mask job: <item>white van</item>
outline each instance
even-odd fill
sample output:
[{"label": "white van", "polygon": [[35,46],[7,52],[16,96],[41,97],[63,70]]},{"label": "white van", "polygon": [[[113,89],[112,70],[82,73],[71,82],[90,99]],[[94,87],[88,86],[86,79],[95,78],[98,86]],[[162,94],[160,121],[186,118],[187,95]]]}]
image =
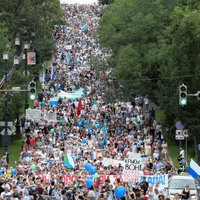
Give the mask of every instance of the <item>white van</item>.
[{"label": "white van", "polygon": [[199,200],[198,194],[197,185],[194,178],[191,176],[187,174],[182,174],[184,175],[174,175],[169,179],[168,190],[168,194],[171,200],[175,199],[174,198],[174,196],[177,192],[181,197],[182,192],[186,185],[189,185],[189,187],[191,195],[191,200]]}]

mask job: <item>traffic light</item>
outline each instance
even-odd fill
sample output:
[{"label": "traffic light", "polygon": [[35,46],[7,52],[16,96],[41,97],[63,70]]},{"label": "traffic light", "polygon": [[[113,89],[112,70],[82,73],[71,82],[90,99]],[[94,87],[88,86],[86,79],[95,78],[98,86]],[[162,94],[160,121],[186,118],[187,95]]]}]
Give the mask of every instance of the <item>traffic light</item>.
[{"label": "traffic light", "polygon": [[33,82],[33,81],[29,83],[29,89],[28,87],[30,99],[33,100],[36,98],[36,82]]},{"label": "traffic light", "polygon": [[200,91],[197,91],[197,100],[200,100]]},{"label": "traffic light", "polygon": [[183,84],[179,86],[179,105],[183,106],[187,105],[187,86]]}]

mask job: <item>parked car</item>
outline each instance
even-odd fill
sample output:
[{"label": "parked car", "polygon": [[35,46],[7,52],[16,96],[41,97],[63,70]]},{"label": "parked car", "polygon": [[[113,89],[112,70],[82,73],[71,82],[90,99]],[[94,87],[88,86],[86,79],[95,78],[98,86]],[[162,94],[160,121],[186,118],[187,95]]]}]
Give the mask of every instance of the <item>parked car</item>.
[{"label": "parked car", "polygon": [[171,199],[173,200],[174,198],[174,196],[177,192],[181,197],[182,192],[186,185],[189,185],[190,192],[191,196],[191,200],[198,200],[199,198],[198,194],[198,190],[197,185],[194,178],[188,174],[186,173],[185,173],[181,175],[174,175],[169,179],[168,190],[168,194],[170,198]]}]

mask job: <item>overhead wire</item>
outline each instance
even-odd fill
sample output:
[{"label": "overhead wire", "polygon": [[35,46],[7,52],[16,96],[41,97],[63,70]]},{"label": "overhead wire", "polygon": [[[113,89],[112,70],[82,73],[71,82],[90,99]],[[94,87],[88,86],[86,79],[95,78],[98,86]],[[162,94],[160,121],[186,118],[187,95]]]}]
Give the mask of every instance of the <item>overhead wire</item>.
[{"label": "overhead wire", "polygon": [[144,81],[161,80],[168,80],[173,79],[186,78],[190,78],[200,76],[200,74],[192,74],[188,75],[177,76],[167,77],[162,77],[148,78],[141,78],[129,80],[120,79],[119,81],[128,82]]}]

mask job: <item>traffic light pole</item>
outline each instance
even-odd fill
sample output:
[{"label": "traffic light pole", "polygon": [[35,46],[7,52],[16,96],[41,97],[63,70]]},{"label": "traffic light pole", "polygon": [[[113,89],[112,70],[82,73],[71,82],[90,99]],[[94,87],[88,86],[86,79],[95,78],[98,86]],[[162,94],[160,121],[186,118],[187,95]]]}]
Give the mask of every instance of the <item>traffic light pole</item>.
[{"label": "traffic light pole", "polygon": [[[27,60],[27,50],[25,50],[25,73],[26,81],[27,83],[28,72],[26,71],[28,71],[27,67],[28,69]],[[26,92],[25,95],[25,110],[26,112],[26,108],[27,110],[29,106],[28,101],[28,92]]]},{"label": "traffic light pole", "polygon": [[194,94],[187,94],[187,96],[193,96],[197,97],[198,96],[198,92]]}]

